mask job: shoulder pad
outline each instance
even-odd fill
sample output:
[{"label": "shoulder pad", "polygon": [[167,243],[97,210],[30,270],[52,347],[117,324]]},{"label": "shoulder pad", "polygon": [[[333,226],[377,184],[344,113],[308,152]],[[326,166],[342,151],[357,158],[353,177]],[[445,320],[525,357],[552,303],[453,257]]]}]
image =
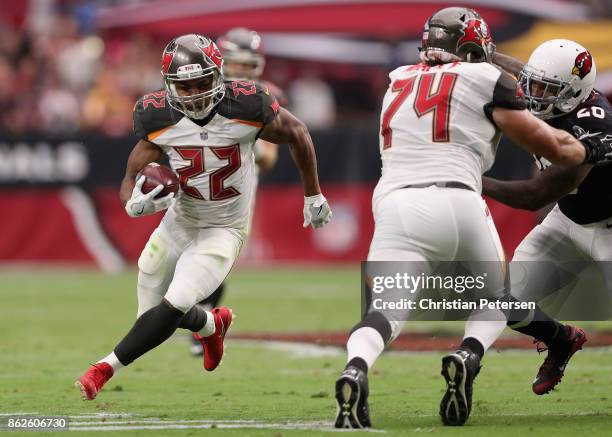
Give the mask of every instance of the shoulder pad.
[{"label": "shoulder pad", "polygon": [[509,74],[501,69],[497,69],[500,73],[495,84],[493,91],[493,98],[491,104],[495,107],[499,107],[516,110],[523,110],[527,108],[522,97],[522,93],[516,80]]},{"label": "shoulder pad", "polygon": [[226,84],[226,93],[218,108],[217,113],[222,116],[231,119],[239,121],[247,122],[256,126],[262,126],[269,123],[275,118],[278,113],[280,106],[276,98],[268,88],[257,82],[251,81],[228,81]]},{"label": "shoulder pad", "polygon": [[267,88],[271,94],[275,97],[281,106],[286,107],[288,103],[288,99],[284,90],[275,84],[264,79],[261,83],[262,87]]},{"label": "shoulder pad", "polygon": [[133,110],[134,132],[139,138],[149,141],[149,135],[167,127],[176,124],[184,115],[170,107],[166,99],[166,90],[162,90],[147,94],[140,98],[136,103]]}]

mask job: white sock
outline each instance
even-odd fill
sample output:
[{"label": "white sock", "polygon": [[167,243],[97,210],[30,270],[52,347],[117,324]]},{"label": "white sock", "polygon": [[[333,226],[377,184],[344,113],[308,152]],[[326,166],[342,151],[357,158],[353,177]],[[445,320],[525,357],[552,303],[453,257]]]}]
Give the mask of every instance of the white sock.
[{"label": "white sock", "polygon": [[494,343],[501,334],[506,326],[506,317],[501,310],[492,309],[472,313],[468,319],[465,326],[464,339],[470,337],[477,339],[483,346],[485,351]]},{"label": "white sock", "polygon": [[97,362],[99,363],[104,362],[110,365],[113,369],[114,373],[115,373],[124,366],[119,360],[113,351],[111,354],[110,354],[99,361]]},{"label": "white sock", "polygon": [[369,370],[377,358],[383,351],[385,346],[383,338],[376,329],[369,327],[362,327],[353,332],[350,336],[347,342],[347,349],[348,357],[347,362],[356,357],[363,359],[366,363]]},{"label": "white sock", "polygon": [[202,337],[207,337],[214,334],[216,331],[214,316],[211,312],[207,311],[206,312],[206,322],[204,326],[199,332]]}]

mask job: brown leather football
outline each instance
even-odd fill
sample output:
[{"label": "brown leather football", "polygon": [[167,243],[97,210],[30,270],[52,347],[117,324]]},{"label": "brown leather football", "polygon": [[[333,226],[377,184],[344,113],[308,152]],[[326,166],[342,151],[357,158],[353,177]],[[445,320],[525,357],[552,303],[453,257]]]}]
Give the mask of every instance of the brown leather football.
[{"label": "brown leather football", "polygon": [[142,192],[146,194],[159,185],[163,185],[164,189],[160,193],[155,196],[155,198],[160,198],[172,193],[177,193],[179,188],[179,181],[176,175],[169,167],[153,162],[143,168],[136,178],[137,181],[143,174],[146,178],[142,187]]}]

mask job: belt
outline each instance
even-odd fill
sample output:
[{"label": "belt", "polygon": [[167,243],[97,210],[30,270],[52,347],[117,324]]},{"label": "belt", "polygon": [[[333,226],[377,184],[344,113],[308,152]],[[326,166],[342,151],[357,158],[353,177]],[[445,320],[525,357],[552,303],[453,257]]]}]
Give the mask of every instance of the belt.
[{"label": "belt", "polygon": [[471,191],[475,191],[473,188],[461,182],[450,181],[448,182],[437,182],[418,184],[408,185],[401,188],[425,188],[433,186],[444,188],[454,188],[463,189]]}]

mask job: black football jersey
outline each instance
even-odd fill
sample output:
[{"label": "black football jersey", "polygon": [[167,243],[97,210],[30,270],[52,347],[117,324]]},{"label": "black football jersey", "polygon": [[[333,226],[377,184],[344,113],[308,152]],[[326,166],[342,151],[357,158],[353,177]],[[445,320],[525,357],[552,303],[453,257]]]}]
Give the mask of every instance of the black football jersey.
[{"label": "black football jersey", "polygon": [[286,107],[288,104],[288,99],[283,89],[271,82],[263,79],[260,83],[261,83],[262,87],[267,88],[270,93],[275,96],[281,107]]},{"label": "black football jersey", "polygon": [[[558,200],[559,207],[564,214],[577,224],[587,224],[603,220],[612,217],[612,165],[594,166],[575,192],[565,196]],[[586,132],[594,133],[599,132],[612,135],[612,107],[606,98],[595,91],[589,98],[569,114],[546,121],[552,126],[574,134],[574,126],[578,126]]]}]

